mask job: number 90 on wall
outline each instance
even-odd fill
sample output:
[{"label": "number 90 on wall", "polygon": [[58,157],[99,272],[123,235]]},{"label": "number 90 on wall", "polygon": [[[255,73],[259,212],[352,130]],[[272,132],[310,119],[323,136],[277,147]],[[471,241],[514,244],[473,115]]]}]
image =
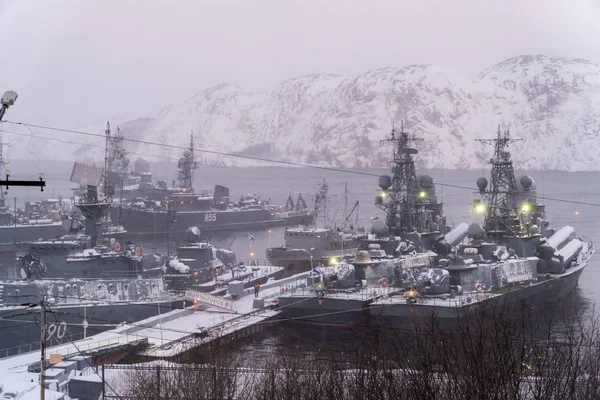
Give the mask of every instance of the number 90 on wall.
[{"label": "number 90 on wall", "polygon": [[217,214],[212,213],[212,214],[207,213],[206,215],[205,213],[205,222],[215,222],[217,218]]}]

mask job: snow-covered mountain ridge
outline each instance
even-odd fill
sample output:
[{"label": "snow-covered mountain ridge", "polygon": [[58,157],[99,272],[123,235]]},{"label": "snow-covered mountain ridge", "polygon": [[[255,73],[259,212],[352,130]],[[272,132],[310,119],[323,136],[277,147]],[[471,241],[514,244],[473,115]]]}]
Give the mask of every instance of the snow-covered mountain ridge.
[{"label": "snow-covered mountain ridge", "polygon": [[[181,103],[168,106],[140,118],[123,121],[111,121],[114,126],[118,123],[125,137],[172,145],[187,145],[192,130],[199,149],[279,160],[339,167],[380,167],[389,165],[392,148],[380,142],[388,136],[393,123],[399,124],[402,119],[407,130],[424,140],[414,143],[420,153],[417,158],[419,167],[480,169],[493,151],[474,139],[494,137],[498,124],[510,128],[512,136],[524,139],[513,147],[513,159],[521,169],[598,170],[600,163],[600,65],[584,60],[539,56],[521,56],[506,60],[485,70],[475,80],[437,66],[419,65],[373,70],[357,76],[321,75],[302,76],[284,81],[268,94],[229,84],[224,84],[207,89]],[[49,157],[56,159],[56,148],[67,148],[57,158],[80,157],[84,154],[100,159],[103,153],[95,147],[73,146],[48,142],[39,147],[40,158]],[[149,145],[128,143],[128,150],[140,154],[178,159],[181,151]],[[198,161],[226,165],[266,165],[258,161],[199,152]],[[73,141],[94,143],[100,146],[101,141],[74,135]],[[103,127],[96,126],[89,129],[101,133]]]}]

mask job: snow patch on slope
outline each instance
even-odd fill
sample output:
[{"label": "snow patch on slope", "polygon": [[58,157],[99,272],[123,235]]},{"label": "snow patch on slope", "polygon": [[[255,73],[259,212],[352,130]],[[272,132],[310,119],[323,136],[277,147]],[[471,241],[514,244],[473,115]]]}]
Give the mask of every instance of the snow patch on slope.
[{"label": "snow patch on slope", "polygon": [[[232,153],[245,156],[339,167],[388,167],[391,153],[390,147],[380,142],[388,137],[392,125],[404,120],[405,128],[424,140],[414,143],[421,153],[417,160],[420,167],[437,167],[479,169],[489,158],[492,152],[474,139],[494,136],[498,124],[510,128],[512,135],[524,139],[513,150],[513,157],[522,169],[596,170],[600,160],[598,141],[600,132],[600,65],[584,60],[528,55],[508,59],[485,70],[474,80],[437,66],[427,65],[412,65],[400,68],[381,68],[356,76],[346,76],[322,74],[303,76],[284,81],[270,93],[258,92],[237,85],[224,84],[209,88],[178,104],[168,106],[142,117],[116,121],[127,138],[178,146],[188,146],[192,130],[197,148],[214,152],[199,153],[198,162],[220,165],[267,165],[261,161],[223,156],[215,153]],[[70,146],[68,151],[58,151],[54,142],[37,149],[44,158],[74,159],[73,152],[102,160],[102,151],[90,146]],[[176,161],[182,151],[142,143],[127,143],[127,149],[133,152]],[[103,140],[71,135],[72,141],[103,145]],[[104,128],[96,125],[88,130],[100,133]]]}]

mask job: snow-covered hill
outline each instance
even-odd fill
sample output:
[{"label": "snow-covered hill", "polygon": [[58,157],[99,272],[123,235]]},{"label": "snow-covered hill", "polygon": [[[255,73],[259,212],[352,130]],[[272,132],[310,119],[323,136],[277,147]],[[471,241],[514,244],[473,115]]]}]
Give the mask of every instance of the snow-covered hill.
[{"label": "snow-covered hill", "polygon": [[[588,61],[541,56],[521,56],[506,60],[485,70],[474,80],[437,66],[413,65],[400,68],[384,68],[367,72],[359,76],[319,75],[302,76],[284,81],[268,94],[228,84],[224,84],[204,90],[182,103],[168,106],[136,119],[112,121],[113,127],[118,123],[125,137],[172,145],[188,145],[191,130],[200,149],[280,160],[340,167],[364,167],[387,166],[392,150],[380,142],[388,136],[393,123],[404,121],[405,129],[424,139],[416,144],[420,151],[418,162],[420,167],[466,168],[480,169],[493,150],[474,140],[494,136],[498,123],[510,128],[512,136],[524,138],[513,150],[513,158],[522,169],[597,170],[600,164],[600,65]],[[35,149],[41,153],[40,158],[76,159],[84,157],[101,158],[102,152],[97,147],[69,146],[54,142],[39,142]],[[134,153],[177,160],[181,151],[144,144],[128,143],[127,148]],[[201,162],[229,165],[266,165],[261,162],[201,152],[198,158]],[[68,140],[102,145],[102,140],[72,134]],[[97,125],[88,129],[101,134],[103,128]],[[23,156],[31,152],[31,145],[28,150],[21,149]]]}]

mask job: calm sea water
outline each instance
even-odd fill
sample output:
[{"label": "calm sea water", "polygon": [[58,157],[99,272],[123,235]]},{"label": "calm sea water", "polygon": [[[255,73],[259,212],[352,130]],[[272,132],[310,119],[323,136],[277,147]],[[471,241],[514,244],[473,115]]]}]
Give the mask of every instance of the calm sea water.
[{"label": "calm sea water", "polygon": [[[300,192],[311,207],[315,193],[325,178],[329,186],[329,215],[331,220],[343,221],[344,199],[344,185],[348,185],[349,192],[348,209],[358,200],[358,224],[369,228],[372,216],[383,217],[383,213],[374,206],[374,198],[377,194],[377,175],[390,173],[386,170],[357,170],[351,173],[302,168],[230,168],[200,166],[195,175],[195,188],[200,189],[212,189],[216,183],[230,187],[232,199],[251,192],[276,204],[285,204],[288,193],[292,193],[294,200]],[[590,237],[596,244],[600,244],[600,173],[534,172],[517,171],[517,178],[524,174],[530,175],[536,181],[538,197],[542,197],[547,209],[547,217],[556,228],[566,224],[574,226],[577,234]],[[489,171],[451,171],[434,170],[420,172],[432,175],[437,185],[437,196],[443,201],[448,223],[476,222],[479,217],[471,213],[473,199],[478,198],[475,189],[466,189],[458,187],[475,188],[476,179]],[[45,161],[13,161],[10,166],[13,179],[37,179],[37,172],[44,172],[47,183],[46,191],[42,193],[35,189],[9,188],[7,196],[10,202],[14,196],[19,202],[39,200],[60,195],[69,198],[75,185],[69,182],[72,163]],[[291,338],[301,347],[316,349],[339,345],[349,333],[330,328],[304,328],[298,337],[298,330],[283,325],[267,331],[243,345],[253,349],[261,348],[270,349],[274,347],[288,345]],[[256,231],[214,235],[211,239],[218,246],[229,247],[236,252],[238,259],[248,259],[252,251],[256,257],[263,260],[266,247],[283,245],[283,227]],[[596,255],[583,273],[574,296],[583,309],[600,302],[600,255]],[[156,178],[170,181],[175,177],[176,166],[168,164],[157,164],[152,167]],[[248,232],[254,236],[255,242],[248,242]],[[158,244],[158,250],[164,251],[164,245]]]}]

